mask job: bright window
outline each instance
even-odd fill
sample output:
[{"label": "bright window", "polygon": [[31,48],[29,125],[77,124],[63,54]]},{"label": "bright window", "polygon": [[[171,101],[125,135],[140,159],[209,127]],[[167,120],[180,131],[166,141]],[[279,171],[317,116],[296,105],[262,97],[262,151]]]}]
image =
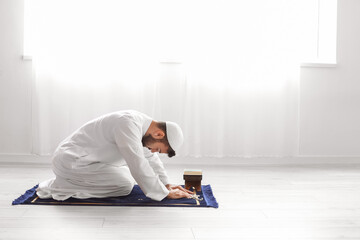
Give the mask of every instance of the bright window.
[{"label": "bright window", "polygon": [[[336,37],[337,15],[337,0],[289,0],[284,2],[294,10],[289,10],[301,16],[301,22],[292,28],[296,28],[301,39],[299,42],[300,61],[308,63],[336,63]],[[198,17],[205,13],[195,13],[191,16],[184,17],[181,13],[189,10],[185,2],[182,4],[170,2],[160,2],[162,5],[156,6],[157,0],[148,5],[155,11],[153,17],[162,14],[164,18],[152,20],[156,22],[151,27],[162,24],[162,28],[155,29],[158,33],[160,40],[156,40],[166,54],[160,57],[160,61],[167,59],[178,59],[178,53],[183,51],[174,49],[193,37],[191,35],[187,36],[191,31],[198,32],[191,22],[199,22]],[[38,34],[34,26],[34,22],[38,13],[46,12],[53,8],[51,1],[27,0],[25,3],[25,27],[24,56],[31,58],[33,52],[37,41],[33,37],[33,33]],[[219,1],[218,4],[225,5],[229,5],[233,4],[233,9],[237,6],[245,4],[245,1]],[[179,12],[178,16],[167,16],[166,11],[155,12],[164,8],[172,9],[177,8]],[[221,27],[219,34],[224,34],[224,37],[228,37],[226,30],[229,29],[236,31],[236,21],[230,26]],[[218,25],[223,23],[215,21],[207,23],[209,28],[218,28]],[[131,14],[124,12],[122,18],[126,21],[126,16],[133,20]],[[138,27],[138,23],[130,22],[128,28],[134,28]],[[87,3],[86,10],[94,6],[94,0]],[[80,5],[82,9],[81,1],[75,0],[73,9]],[[169,24],[166,18],[175,18],[173,25]],[[217,14],[225,14],[219,19],[226,19],[228,17],[225,11]],[[241,13],[237,15],[249,14],[248,18],[251,20],[253,13]],[[209,5],[206,1],[201,3],[205,8]],[[59,19],[58,25],[63,21],[70,21],[67,19]],[[196,6],[200,6],[201,1],[192,3]],[[189,29],[189,31],[179,32],[179,29]],[[169,34],[164,36],[164,28]],[[258,3],[255,2],[247,4],[254,5]],[[63,8],[66,4],[58,5]],[[272,14],[271,9],[267,14]],[[96,24],[95,20],[90,24]],[[238,23],[240,30],[242,25]],[[234,32],[229,35],[237,35]],[[124,4],[119,1],[119,5]],[[243,20],[243,16],[238,18]],[[189,19],[195,16],[195,19]],[[234,14],[232,11],[229,15]],[[104,18],[108,17],[104,14]],[[271,6],[271,1],[268,5]],[[293,14],[289,12],[289,15]],[[107,13],[103,12],[101,14]]]}]

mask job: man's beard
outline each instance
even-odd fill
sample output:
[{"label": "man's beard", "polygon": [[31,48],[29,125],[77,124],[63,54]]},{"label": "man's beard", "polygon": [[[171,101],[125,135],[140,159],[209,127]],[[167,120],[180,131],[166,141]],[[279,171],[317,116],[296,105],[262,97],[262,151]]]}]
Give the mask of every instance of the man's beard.
[{"label": "man's beard", "polygon": [[149,144],[154,144],[152,143],[158,142],[158,140],[154,138],[149,134],[150,135],[144,136],[142,138],[142,145],[145,147],[149,146]]}]

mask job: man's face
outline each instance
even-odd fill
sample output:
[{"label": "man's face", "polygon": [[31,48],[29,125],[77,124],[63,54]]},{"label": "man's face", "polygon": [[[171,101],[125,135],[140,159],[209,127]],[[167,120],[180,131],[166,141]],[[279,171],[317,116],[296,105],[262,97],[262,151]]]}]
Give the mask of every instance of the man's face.
[{"label": "man's face", "polygon": [[154,138],[149,134],[150,135],[145,136],[142,138],[142,142],[143,146],[148,148],[152,153],[158,152],[160,153],[164,153],[166,154],[168,150],[168,146],[160,140],[158,140]]}]

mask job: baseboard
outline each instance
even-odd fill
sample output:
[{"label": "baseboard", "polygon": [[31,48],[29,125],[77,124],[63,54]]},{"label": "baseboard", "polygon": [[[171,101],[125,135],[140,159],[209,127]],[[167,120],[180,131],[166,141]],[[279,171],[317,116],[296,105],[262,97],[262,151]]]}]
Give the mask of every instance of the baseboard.
[{"label": "baseboard", "polygon": [[[360,164],[360,156],[307,156],[285,157],[178,157],[168,158],[165,156],[161,156],[162,161],[166,164],[173,165],[173,164],[180,165],[200,165],[204,164],[215,165],[278,165],[283,165],[322,164]],[[0,154],[0,164],[32,164],[51,165],[51,155],[46,155],[43,156],[27,154]]]},{"label": "baseboard", "polygon": [[42,156],[30,154],[0,154],[0,164],[34,164],[51,165],[51,157],[50,155],[46,155]]},{"label": "baseboard", "polygon": [[207,164],[212,165],[290,165],[329,164],[360,164],[360,156],[342,156],[344,157],[336,156],[297,156],[295,157],[227,157],[223,158],[213,157],[179,157],[174,159],[162,158],[163,162],[166,164],[195,165]]}]

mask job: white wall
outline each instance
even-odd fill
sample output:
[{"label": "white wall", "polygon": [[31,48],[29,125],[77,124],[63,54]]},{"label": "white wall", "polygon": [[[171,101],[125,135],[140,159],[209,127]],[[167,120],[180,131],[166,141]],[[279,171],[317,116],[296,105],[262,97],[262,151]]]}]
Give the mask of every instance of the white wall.
[{"label": "white wall", "polygon": [[31,152],[31,127],[31,62],[25,62],[21,59],[23,48],[23,0],[0,0],[0,153],[21,153],[25,154]]},{"label": "white wall", "polygon": [[[355,155],[360,156],[360,31],[360,0],[338,0],[338,66],[334,68],[302,68],[301,73],[300,92],[300,142],[299,151],[300,155],[335,155],[346,156]],[[12,154],[31,153],[31,62],[21,60],[23,45],[23,0],[0,0],[0,154],[14,153]]]},{"label": "white wall", "polygon": [[360,0],[338,0],[338,35],[337,52],[338,66],[335,68],[303,68],[301,72],[300,117],[300,155],[337,155],[341,156],[360,155],[360,43]]}]

